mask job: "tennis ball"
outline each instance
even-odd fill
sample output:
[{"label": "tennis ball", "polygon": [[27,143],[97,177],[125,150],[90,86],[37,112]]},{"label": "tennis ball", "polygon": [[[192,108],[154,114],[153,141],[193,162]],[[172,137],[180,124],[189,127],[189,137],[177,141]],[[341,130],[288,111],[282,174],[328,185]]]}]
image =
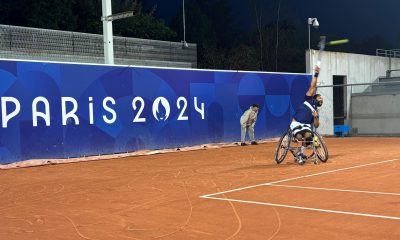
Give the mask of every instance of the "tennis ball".
[{"label": "tennis ball", "polygon": [[313,142],[314,146],[318,146],[318,141],[319,141],[317,136],[314,136],[313,138]]},{"label": "tennis ball", "polygon": [[343,39],[341,40],[337,40],[331,41],[327,44],[332,45],[336,45],[348,43],[350,41],[347,39]]}]

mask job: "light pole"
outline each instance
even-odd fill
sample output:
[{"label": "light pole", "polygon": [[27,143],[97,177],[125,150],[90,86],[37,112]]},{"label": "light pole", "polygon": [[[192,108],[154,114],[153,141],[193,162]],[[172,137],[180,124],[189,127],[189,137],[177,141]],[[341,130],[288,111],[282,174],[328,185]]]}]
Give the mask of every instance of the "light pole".
[{"label": "light pole", "polygon": [[[105,64],[114,64],[113,40],[113,36],[112,21],[106,21],[102,19],[103,25],[103,34],[104,54],[104,58]],[[111,2],[111,0],[102,0],[102,17],[104,17],[112,15]]]},{"label": "light pole", "polygon": [[112,15],[111,0],[102,0],[102,15],[101,20],[103,23],[103,34],[104,54],[104,58],[105,64],[114,64],[114,60],[113,39],[113,34],[112,21],[126,18],[131,17],[135,15],[135,10],[116,14]]},{"label": "light pole", "polygon": [[310,27],[311,25],[315,28],[317,29],[319,27],[319,23],[317,19],[318,18],[308,18],[308,43],[309,57],[310,73],[312,72],[311,59],[311,52],[310,37],[311,39],[310,32]]},{"label": "light pole", "polygon": [[183,17],[182,15],[183,19],[183,37],[182,48],[187,48],[188,46],[187,42],[186,41],[186,34],[185,19],[185,0],[182,0],[182,5]]}]

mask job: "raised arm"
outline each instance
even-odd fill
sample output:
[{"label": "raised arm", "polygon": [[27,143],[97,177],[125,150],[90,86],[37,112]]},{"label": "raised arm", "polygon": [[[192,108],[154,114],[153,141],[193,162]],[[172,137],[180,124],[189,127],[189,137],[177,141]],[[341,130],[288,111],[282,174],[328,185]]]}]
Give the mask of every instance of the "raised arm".
[{"label": "raised arm", "polygon": [[314,75],[311,82],[309,89],[306,94],[308,96],[313,96],[316,90],[318,76],[320,71],[320,68],[317,66],[316,66]]}]

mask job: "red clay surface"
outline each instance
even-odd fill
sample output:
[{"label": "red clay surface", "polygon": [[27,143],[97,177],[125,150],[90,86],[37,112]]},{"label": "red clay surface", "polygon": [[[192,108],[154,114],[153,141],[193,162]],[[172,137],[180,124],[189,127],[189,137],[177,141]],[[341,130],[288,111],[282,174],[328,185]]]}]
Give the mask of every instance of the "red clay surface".
[{"label": "red clay surface", "polygon": [[[400,159],[400,138],[326,138],[330,156],[327,164],[298,166],[289,155],[281,165],[277,165],[273,159],[276,143],[269,143],[245,147],[232,147],[109,160],[44,166],[0,171],[0,239],[5,240],[39,239],[43,240],[68,239],[212,239],[220,240],[243,239],[400,239]],[[203,195],[327,171],[383,161],[393,159],[393,161],[277,183],[284,186],[259,186],[212,196],[226,200],[199,198]],[[393,219],[309,210],[305,208],[393,217]],[[280,205],[297,206],[301,209],[288,208]],[[281,206],[262,205],[273,203]],[[236,200],[227,202],[226,198]],[[337,189],[350,190],[345,192]]]}]

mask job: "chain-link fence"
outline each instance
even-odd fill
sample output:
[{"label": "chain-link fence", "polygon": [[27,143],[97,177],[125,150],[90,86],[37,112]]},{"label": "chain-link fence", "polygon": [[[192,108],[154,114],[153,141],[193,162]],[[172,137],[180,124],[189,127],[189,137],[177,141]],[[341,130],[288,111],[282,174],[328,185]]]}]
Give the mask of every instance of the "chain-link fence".
[{"label": "chain-link fence", "polygon": [[[6,25],[0,25],[0,58],[53,61],[91,63],[104,63],[103,35],[72,32],[12,26]],[[188,48],[182,48],[182,43],[143,39],[120,37],[114,37],[114,48],[115,64],[170,67],[197,68],[197,48],[196,44],[188,44]]]}]

